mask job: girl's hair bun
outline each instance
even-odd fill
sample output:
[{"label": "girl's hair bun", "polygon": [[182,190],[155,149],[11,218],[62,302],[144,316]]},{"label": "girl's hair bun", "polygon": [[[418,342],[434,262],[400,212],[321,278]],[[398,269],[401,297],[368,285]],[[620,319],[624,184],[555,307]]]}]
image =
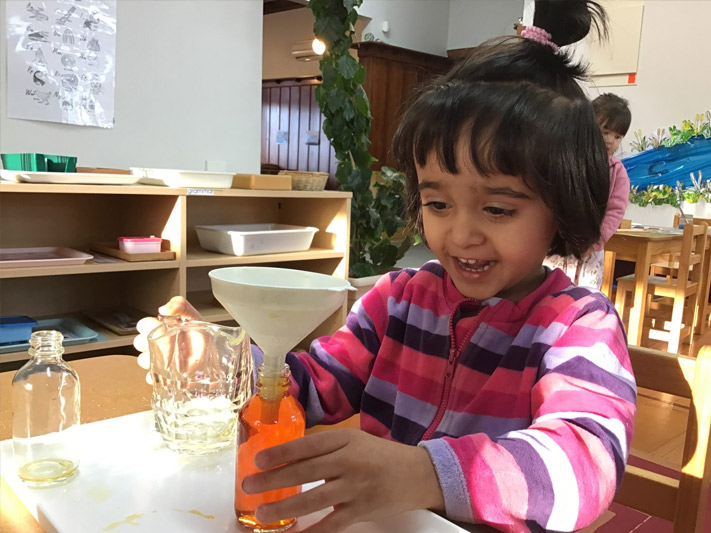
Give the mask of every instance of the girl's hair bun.
[{"label": "girl's hair bun", "polygon": [[540,28],[544,29],[551,34],[551,39],[557,46],[565,46],[579,41],[586,37],[592,28],[603,39],[607,37],[607,18],[604,8],[597,2],[593,0],[535,0],[533,25]]}]

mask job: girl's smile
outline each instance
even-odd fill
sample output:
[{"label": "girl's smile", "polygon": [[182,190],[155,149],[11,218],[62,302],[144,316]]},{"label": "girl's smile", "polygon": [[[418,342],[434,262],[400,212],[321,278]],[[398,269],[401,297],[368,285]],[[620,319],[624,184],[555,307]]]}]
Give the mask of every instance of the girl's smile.
[{"label": "girl's smile", "polygon": [[[528,188],[519,177],[501,175],[481,176],[471,163],[460,165],[460,173],[454,175],[442,168],[434,157],[430,157],[424,167],[417,167],[424,230],[429,247],[448,272],[458,290],[465,296],[481,300],[496,296],[518,301],[538,287],[544,278],[542,263],[549,250],[556,231],[553,214],[536,193]],[[465,148],[459,151],[459,161],[468,161]]]}]

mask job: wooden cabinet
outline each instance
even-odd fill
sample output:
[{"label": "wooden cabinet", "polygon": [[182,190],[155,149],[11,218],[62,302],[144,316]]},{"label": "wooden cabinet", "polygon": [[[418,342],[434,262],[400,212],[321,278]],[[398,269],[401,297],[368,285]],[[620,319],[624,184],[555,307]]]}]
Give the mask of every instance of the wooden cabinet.
[{"label": "wooden cabinet", "polygon": [[[0,187],[0,244],[1,248],[61,246],[87,251],[92,241],[113,241],[120,235],[159,235],[170,241],[177,258],[166,261],[128,262],[112,259],[108,262],[94,251],[95,259],[82,265],[21,268],[0,268],[0,315],[22,314],[37,318],[78,315],[86,309],[124,305],[133,307],[149,315],[156,315],[158,307],[176,295],[186,296],[208,321],[224,322],[232,319],[212,296],[208,274],[214,268],[237,265],[267,265],[313,271],[345,278],[347,274],[350,222],[350,193],[340,192],[177,189],[146,186],[87,186],[2,183]],[[195,225],[255,223],[269,222],[319,227],[310,250],[299,252],[237,257],[205,251],[200,247],[195,230]],[[67,347],[65,353],[93,352],[131,346],[134,337],[117,335],[81,316],[80,320],[100,333],[103,340]],[[345,304],[299,345],[304,346],[315,336],[333,332],[345,322]],[[27,359],[25,351],[0,354],[0,362]]]},{"label": "wooden cabinet", "polygon": [[378,42],[359,42],[352,47],[357,51],[359,62],[366,68],[366,80],[363,86],[370,102],[372,119],[370,154],[378,160],[373,168],[378,169],[382,166],[398,167],[391,153],[391,145],[394,134],[399,124],[401,115],[416,93],[415,89],[435,76],[447,72],[453,64],[452,60],[446,57],[402,48]]}]

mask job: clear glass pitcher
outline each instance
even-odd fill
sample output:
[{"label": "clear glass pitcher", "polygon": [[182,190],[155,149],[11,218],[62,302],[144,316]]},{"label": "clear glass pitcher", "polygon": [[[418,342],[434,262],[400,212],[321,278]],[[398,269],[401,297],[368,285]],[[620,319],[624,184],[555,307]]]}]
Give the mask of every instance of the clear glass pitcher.
[{"label": "clear glass pitcher", "polygon": [[162,324],[153,330],[148,337],[153,387],[152,403],[157,429],[168,447],[176,452],[197,455],[216,452],[230,445],[234,439],[238,411],[252,394],[252,362],[249,338],[244,329],[196,321],[186,321],[172,317],[164,317]]}]

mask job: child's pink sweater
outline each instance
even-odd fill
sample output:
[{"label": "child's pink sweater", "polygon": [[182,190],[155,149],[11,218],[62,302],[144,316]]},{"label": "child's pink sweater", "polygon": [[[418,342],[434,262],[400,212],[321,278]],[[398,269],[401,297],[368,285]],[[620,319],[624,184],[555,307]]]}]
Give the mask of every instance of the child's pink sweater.
[{"label": "child's pink sweater", "polygon": [[610,190],[606,212],[601,227],[601,238],[594,247],[594,251],[600,251],[604,249],[604,245],[617,230],[625,214],[629,199],[630,185],[630,181],[625,168],[620,160],[612,156],[609,157],[610,173]]}]

